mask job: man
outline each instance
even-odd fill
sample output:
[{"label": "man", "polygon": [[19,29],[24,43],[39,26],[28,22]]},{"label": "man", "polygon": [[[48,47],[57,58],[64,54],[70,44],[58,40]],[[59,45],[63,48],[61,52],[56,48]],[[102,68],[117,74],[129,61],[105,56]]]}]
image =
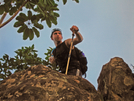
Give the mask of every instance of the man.
[{"label": "man", "polygon": [[[68,59],[69,52],[72,39],[68,39],[63,42],[62,43],[63,36],[62,38],[62,33],[60,29],[53,29],[53,30],[51,34],[51,39],[53,40],[56,47],[53,51],[52,54],[52,55],[49,59],[50,62],[52,63],[56,62],[57,65],[59,65],[61,73],[65,73],[66,71],[66,67]],[[77,74],[78,76],[82,76],[80,65],[80,63],[77,58],[77,55],[74,49],[72,49],[71,57],[70,59],[70,63],[68,69],[68,73],[66,74],[71,75],[75,75]],[[69,29],[73,32],[71,33],[74,33],[76,37],[73,40],[73,45],[75,45],[79,43],[83,40],[83,38],[79,31],[79,28],[77,26],[73,26]]]}]

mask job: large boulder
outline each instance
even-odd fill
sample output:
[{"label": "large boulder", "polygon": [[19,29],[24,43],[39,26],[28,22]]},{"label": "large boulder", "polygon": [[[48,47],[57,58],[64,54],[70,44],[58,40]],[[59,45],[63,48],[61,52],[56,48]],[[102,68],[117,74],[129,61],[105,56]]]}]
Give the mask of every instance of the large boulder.
[{"label": "large boulder", "polygon": [[128,65],[124,62],[122,58],[116,57],[114,58],[112,58],[108,63],[103,66],[102,70],[98,79],[98,90],[102,95],[104,99],[104,101],[134,101],[134,75]]},{"label": "large boulder", "polygon": [[[36,65],[38,66],[34,66],[20,72],[15,73],[4,80],[0,83],[0,101],[102,101],[100,96],[93,85],[90,82],[83,78],[78,76],[66,75],[50,69],[50,68],[47,67],[42,65]],[[131,84],[127,83],[125,84],[128,86]],[[126,78],[126,80],[130,80],[128,79]]]}]

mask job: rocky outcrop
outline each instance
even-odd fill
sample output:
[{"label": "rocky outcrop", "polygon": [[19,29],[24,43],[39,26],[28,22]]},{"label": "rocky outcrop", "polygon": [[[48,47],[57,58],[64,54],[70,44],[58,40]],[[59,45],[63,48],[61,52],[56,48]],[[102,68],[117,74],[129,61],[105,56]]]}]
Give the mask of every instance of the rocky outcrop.
[{"label": "rocky outcrop", "polygon": [[111,59],[108,63],[103,66],[102,70],[98,79],[98,87],[97,92],[95,88],[90,82],[83,78],[78,76],[66,75],[53,70],[45,66],[41,65],[34,66],[29,68],[26,70],[19,72],[15,73],[4,80],[0,83],[0,101],[134,101],[134,75],[131,70],[128,66],[123,60],[122,58],[116,57]]},{"label": "rocky outcrop", "polygon": [[131,70],[128,66],[123,60],[122,58],[116,57],[114,58],[112,58],[109,63],[105,64],[102,69],[102,70],[98,79],[98,90],[102,95],[104,99],[104,101],[134,101],[134,75]]},{"label": "rocky outcrop", "polygon": [[76,76],[74,76],[62,74],[47,67],[42,65],[37,65],[39,66],[34,66],[29,68],[26,70],[19,72],[15,73],[8,78],[2,81],[0,85],[0,101],[102,101],[100,96],[93,85],[90,82],[83,78]]}]

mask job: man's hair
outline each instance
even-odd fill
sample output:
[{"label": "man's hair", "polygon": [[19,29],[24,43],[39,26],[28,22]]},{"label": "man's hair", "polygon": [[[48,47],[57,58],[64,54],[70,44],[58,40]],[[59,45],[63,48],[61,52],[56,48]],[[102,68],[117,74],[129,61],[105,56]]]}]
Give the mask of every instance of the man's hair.
[{"label": "man's hair", "polygon": [[51,39],[53,34],[55,31],[60,31],[61,33],[62,35],[62,33],[61,29],[57,28],[54,28],[51,33],[51,37],[50,35]]}]

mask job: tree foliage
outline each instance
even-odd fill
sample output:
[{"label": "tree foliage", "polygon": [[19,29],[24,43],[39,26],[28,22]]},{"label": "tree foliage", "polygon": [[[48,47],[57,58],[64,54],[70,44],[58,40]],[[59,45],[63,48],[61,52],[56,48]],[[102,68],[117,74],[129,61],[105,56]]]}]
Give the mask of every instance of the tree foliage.
[{"label": "tree foliage", "polygon": [[[51,27],[53,23],[54,24],[57,25],[57,19],[60,15],[56,12],[59,11],[57,2],[59,2],[59,0],[2,0],[4,1],[0,1],[0,15],[2,15],[0,21],[0,28],[1,28],[7,24],[15,17],[16,17],[16,22],[14,23],[14,27],[18,28],[17,32],[19,33],[23,33],[23,39],[25,40],[29,38],[31,41],[34,37],[35,34],[37,38],[38,36],[39,38],[40,34],[40,32],[38,31],[43,29],[43,25],[40,23],[45,21],[48,27]],[[6,21],[3,24],[3,21],[5,18],[8,13],[10,16],[10,18]],[[67,3],[67,0],[62,0],[64,5]],[[79,0],[72,0],[74,1],[78,3],[79,3]],[[23,13],[25,12],[24,9],[28,10],[27,11],[27,13]],[[18,12],[22,11],[21,12],[21,13]],[[19,15],[16,14],[20,13],[19,14]]]},{"label": "tree foliage", "polygon": [[50,46],[48,50],[47,48],[47,53],[43,53],[46,55],[45,60],[39,57],[38,56],[36,52],[38,51],[34,49],[34,45],[27,47],[22,47],[22,48],[15,51],[16,54],[15,57],[11,58],[6,54],[2,56],[4,57],[0,58],[0,78],[1,80],[6,78],[12,74],[14,70],[16,72],[24,70],[34,65],[42,64],[49,67],[50,68],[54,70],[58,70],[58,66],[57,68],[55,64],[51,64],[49,63],[49,59],[52,49]]}]

